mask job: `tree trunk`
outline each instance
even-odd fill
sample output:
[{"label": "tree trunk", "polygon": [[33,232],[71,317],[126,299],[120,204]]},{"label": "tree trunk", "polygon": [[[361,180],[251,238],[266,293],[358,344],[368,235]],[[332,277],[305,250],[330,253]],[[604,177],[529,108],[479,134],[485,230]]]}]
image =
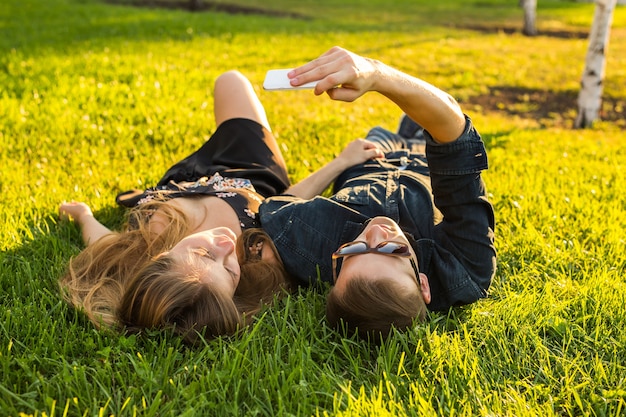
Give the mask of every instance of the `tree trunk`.
[{"label": "tree trunk", "polygon": [[200,10],[202,2],[202,0],[190,0],[190,9],[191,11],[195,11]]},{"label": "tree trunk", "polygon": [[605,61],[613,13],[617,0],[597,0],[594,17],[590,34],[585,66],[581,81],[581,88],[578,98],[578,114],[574,124],[574,128],[586,128],[591,127],[594,121],[598,119],[601,107],[605,66]]},{"label": "tree trunk", "polygon": [[537,34],[536,23],[536,16],[537,0],[520,0],[520,5],[524,11],[524,19],[523,34],[527,36],[534,36]]}]

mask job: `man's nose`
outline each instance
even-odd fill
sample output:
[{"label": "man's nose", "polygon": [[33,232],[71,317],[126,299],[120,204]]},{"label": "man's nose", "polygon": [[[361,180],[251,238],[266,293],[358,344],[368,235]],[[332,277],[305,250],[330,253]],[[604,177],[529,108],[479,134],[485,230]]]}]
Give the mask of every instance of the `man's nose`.
[{"label": "man's nose", "polygon": [[370,229],[366,234],[367,241],[370,247],[375,247],[379,243],[385,240],[387,240],[389,235],[388,230],[378,225],[373,225]]}]

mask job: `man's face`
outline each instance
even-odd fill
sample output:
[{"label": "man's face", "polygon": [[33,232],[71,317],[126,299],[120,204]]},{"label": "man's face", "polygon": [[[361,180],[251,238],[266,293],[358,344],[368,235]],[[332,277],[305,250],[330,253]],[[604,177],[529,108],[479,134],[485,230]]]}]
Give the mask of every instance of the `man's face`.
[{"label": "man's face", "polygon": [[374,217],[354,240],[363,241],[371,248],[375,248],[382,243],[388,241],[403,243],[407,245],[410,252],[410,257],[396,256],[391,256],[379,253],[365,253],[345,256],[335,283],[335,291],[343,292],[347,284],[355,277],[374,280],[381,279],[394,280],[397,285],[405,288],[407,292],[421,291],[427,304],[430,302],[430,291],[427,279],[423,273],[417,276],[411,264],[411,258],[417,265],[417,259],[409,242],[397,223],[386,217]]}]

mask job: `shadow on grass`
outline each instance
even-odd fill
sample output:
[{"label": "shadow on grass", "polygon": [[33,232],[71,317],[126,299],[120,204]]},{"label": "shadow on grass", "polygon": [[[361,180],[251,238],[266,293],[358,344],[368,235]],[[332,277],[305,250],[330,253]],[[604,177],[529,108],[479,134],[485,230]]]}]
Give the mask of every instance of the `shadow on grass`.
[{"label": "shadow on grass", "polygon": [[[457,29],[470,30],[485,34],[495,33],[500,33],[509,35],[514,34],[522,34],[522,26],[493,25],[483,24],[465,24],[457,25],[453,24],[448,26]],[[564,30],[545,28],[538,28],[535,37],[545,37],[563,39],[587,39],[589,35],[587,30],[576,29]]]},{"label": "shadow on grass", "polygon": [[[246,6],[229,3],[205,0],[102,0],[106,3],[139,7],[173,9],[185,10],[191,12],[202,12],[206,11],[221,12],[232,14],[246,14],[288,18],[306,20],[311,20],[312,17],[299,13],[266,8],[261,5],[255,6]],[[511,34],[522,33],[522,27],[502,25],[476,24],[462,24],[460,25],[452,24],[447,26],[457,29],[462,29],[476,31],[482,33],[498,33]],[[539,28],[536,36],[541,36],[565,39],[584,39],[588,38],[588,31],[579,29],[561,30],[546,28],[547,29]]]},{"label": "shadow on grass", "polygon": [[[539,126],[544,127],[572,128],[578,111],[577,99],[579,92],[571,91],[563,92],[506,86],[491,87],[487,94],[470,97],[463,105],[475,111],[486,112],[500,112],[511,116],[535,120]],[[600,119],[609,122],[626,127],[626,98],[603,97]]]},{"label": "shadow on grass", "polygon": [[[66,304],[58,283],[60,278],[67,273],[70,260],[84,249],[79,227],[72,222],[58,219],[58,215],[54,213],[28,225],[29,237],[24,239],[24,243],[1,253],[0,258],[0,286],[3,290],[0,294],[0,305],[7,311],[12,311],[13,316],[23,318],[13,322],[10,338],[27,343],[38,337],[34,333],[39,331],[32,323],[53,322],[58,334],[49,336],[59,338],[58,345],[67,348],[65,340],[68,334],[77,331],[92,334],[96,327],[83,312],[72,308]],[[95,212],[94,216],[105,225],[113,230],[121,230],[125,217],[125,211],[122,207],[111,206]],[[95,333],[101,333],[102,337],[119,338],[118,333],[104,329]]]},{"label": "shadow on grass", "polygon": [[[56,287],[56,281],[60,276],[72,256],[74,256],[84,248],[79,227],[74,222],[59,219],[57,213],[52,213],[31,223],[26,227],[29,237],[24,238],[24,243],[14,248],[3,251],[1,267],[16,273],[24,273],[24,276],[38,276],[38,281],[36,286],[42,282],[53,282],[52,287]],[[112,206],[94,212],[94,216],[106,226],[113,230],[120,230],[125,220],[125,212],[122,207]],[[21,285],[30,286],[28,282],[23,283],[15,281],[7,284]],[[3,274],[0,278],[9,278]],[[41,271],[36,270],[40,267]]]},{"label": "shadow on grass", "polygon": [[213,1],[201,0],[189,1],[191,0],[102,0],[106,3],[122,5],[128,5],[137,7],[158,8],[186,10],[192,12],[201,12],[206,11],[219,12],[223,12],[231,14],[250,14],[306,20],[310,20],[310,17],[302,14],[269,9],[258,6],[252,7]]}]

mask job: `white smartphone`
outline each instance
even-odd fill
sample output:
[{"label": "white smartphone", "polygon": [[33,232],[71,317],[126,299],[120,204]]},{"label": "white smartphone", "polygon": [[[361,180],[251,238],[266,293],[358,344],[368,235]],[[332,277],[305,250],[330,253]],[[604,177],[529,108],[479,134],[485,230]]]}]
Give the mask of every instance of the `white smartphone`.
[{"label": "white smartphone", "polygon": [[264,90],[290,90],[311,89],[315,88],[317,82],[312,82],[296,87],[292,86],[289,79],[287,75],[291,69],[277,69],[273,70],[269,70],[266,75],[263,85]]}]

